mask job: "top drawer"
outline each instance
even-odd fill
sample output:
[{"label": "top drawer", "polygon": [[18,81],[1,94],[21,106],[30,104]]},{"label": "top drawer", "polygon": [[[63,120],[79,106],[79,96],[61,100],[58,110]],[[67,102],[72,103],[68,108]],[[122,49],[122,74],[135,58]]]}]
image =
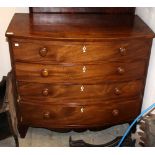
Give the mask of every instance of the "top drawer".
[{"label": "top drawer", "polygon": [[67,63],[79,63],[79,64],[84,62],[87,63],[99,63],[103,61],[129,61],[139,59],[146,59],[149,54],[149,50],[151,42],[150,40],[144,40],[138,40],[120,41],[98,42],[73,42],[43,41],[31,41],[25,42],[25,40],[12,41],[13,53],[15,61],[27,62],[36,63],[48,64]]}]

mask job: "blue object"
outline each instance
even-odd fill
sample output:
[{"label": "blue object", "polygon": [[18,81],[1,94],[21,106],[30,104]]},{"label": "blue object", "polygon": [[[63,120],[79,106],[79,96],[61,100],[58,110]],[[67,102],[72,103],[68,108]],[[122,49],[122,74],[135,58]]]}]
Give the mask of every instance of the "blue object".
[{"label": "blue object", "polygon": [[139,114],[127,129],[120,141],[117,146],[118,147],[120,147],[124,140],[127,135],[135,123],[138,122],[141,117],[146,113],[154,108],[155,108],[155,103],[153,104],[146,109],[142,111],[140,115]]}]

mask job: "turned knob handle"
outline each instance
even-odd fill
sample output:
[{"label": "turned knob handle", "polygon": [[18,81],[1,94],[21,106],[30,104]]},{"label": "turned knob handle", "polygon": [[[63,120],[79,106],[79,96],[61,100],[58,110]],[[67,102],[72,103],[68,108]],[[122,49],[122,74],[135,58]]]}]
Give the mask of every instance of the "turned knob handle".
[{"label": "turned knob handle", "polygon": [[47,69],[43,69],[41,72],[41,74],[43,77],[47,77],[49,74]]},{"label": "turned knob handle", "polygon": [[50,112],[46,112],[43,114],[43,118],[46,119],[50,119]]},{"label": "turned knob handle", "polygon": [[126,55],[126,48],[122,47],[119,49],[121,55],[123,56]]},{"label": "turned knob handle", "polygon": [[119,114],[119,110],[118,109],[114,109],[112,112],[113,117],[114,116],[118,116]]},{"label": "turned knob handle", "polygon": [[125,72],[124,68],[120,67],[119,66],[117,70],[118,72],[118,73],[122,75],[122,74],[126,73]]},{"label": "turned knob handle", "polygon": [[48,51],[47,48],[44,47],[40,49],[39,52],[40,56],[45,57],[46,56]]},{"label": "turned knob handle", "polygon": [[43,89],[42,93],[45,97],[46,96],[49,94],[49,91],[46,87],[45,89]]},{"label": "turned knob handle", "polygon": [[121,93],[120,89],[116,88],[115,89],[115,93],[116,95],[120,95]]}]

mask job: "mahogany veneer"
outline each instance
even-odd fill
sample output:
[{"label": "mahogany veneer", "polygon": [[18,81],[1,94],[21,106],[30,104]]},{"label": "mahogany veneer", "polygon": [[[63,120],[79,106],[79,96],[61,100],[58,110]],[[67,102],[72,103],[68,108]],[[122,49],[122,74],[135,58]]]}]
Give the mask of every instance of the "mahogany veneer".
[{"label": "mahogany veneer", "polygon": [[25,137],[28,126],[37,127],[42,127],[55,130],[67,129],[87,129],[105,127],[132,121],[140,112],[144,89],[152,41],[154,34],[152,31],[138,16],[134,15],[134,8],[101,8],[49,8],[31,8],[31,14],[20,13],[15,14],[7,30],[6,34],[9,42],[11,59],[14,76],[14,84],[15,96],[17,100],[18,126],[21,137]]},{"label": "mahogany veneer", "polygon": [[[114,61],[123,62],[132,61],[138,59],[147,59],[149,55],[149,52],[146,52],[150,49],[151,41],[149,40],[143,40],[134,39],[130,40],[120,40],[116,41],[88,42],[63,42],[49,41],[19,40],[12,42],[13,52],[15,61],[46,64],[52,64],[69,63],[67,62],[78,64],[85,64],[83,63],[89,64],[87,63],[92,64],[101,62],[101,63],[109,61]],[[18,48],[13,45],[17,42],[21,44]],[[83,53],[83,46],[86,46],[86,52]]]},{"label": "mahogany veneer", "polygon": [[86,102],[84,103],[90,105],[90,100],[93,99],[111,100],[112,99],[123,99],[128,97],[130,98],[131,96],[134,97],[138,96],[140,91],[142,90],[143,84],[141,80],[134,80],[136,81],[127,82],[113,83],[98,85],[86,85],[60,84],[49,84],[45,83],[45,84],[41,83],[41,84],[37,83],[21,82],[19,84],[18,90],[21,96],[22,96],[21,100],[24,101],[30,102],[31,101],[38,103],[39,106],[40,102],[45,102],[49,104],[56,104],[60,103],[62,104],[66,104],[66,102],[70,103],[74,102],[78,100],[77,104],[78,103],[81,103],[84,98]]},{"label": "mahogany veneer", "polygon": [[31,8],[30,9],[30,13],[91,13],[89,14],[96,13],[113,14],[134,14],[135,10],[135,8],[131,7],[123,7],[125,8],[117,7],[118,8],[112,7],[96,7],[98,8],[92,7],[87,7],[89,8],[81,7],[76,8],[74,7],[48,7],[42,8],[44,7],[33,7]]}]

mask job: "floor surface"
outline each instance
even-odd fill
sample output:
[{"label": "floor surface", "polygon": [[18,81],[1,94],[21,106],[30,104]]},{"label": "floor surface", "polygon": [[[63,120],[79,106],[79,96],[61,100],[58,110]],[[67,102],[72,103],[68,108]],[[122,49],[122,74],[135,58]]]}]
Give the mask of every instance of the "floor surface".
[{"label": "floor surface", "polygon": [[[19,138],[19,141],[20,147],[68,147],[69,145],[69,138],[71,135],[73,140],[77,140],[81,139],[85,141],[86,142],[94,144],[102,144],[110,141],[116,137],[119,136],[123,135],[128,126],[128,124],[122,124],[124,125],[119,125],[100,131],[87,131],[79,133],[71,131],[72,132],[64,133],[60,133],[51,131],[46,129],[38,128],[29,128],[26,137],[23,139]],[[15,140],[11,137],[4,140],[0,141],[0,146],[3,147],[8,147],[15,146],[14,141]]]}]

